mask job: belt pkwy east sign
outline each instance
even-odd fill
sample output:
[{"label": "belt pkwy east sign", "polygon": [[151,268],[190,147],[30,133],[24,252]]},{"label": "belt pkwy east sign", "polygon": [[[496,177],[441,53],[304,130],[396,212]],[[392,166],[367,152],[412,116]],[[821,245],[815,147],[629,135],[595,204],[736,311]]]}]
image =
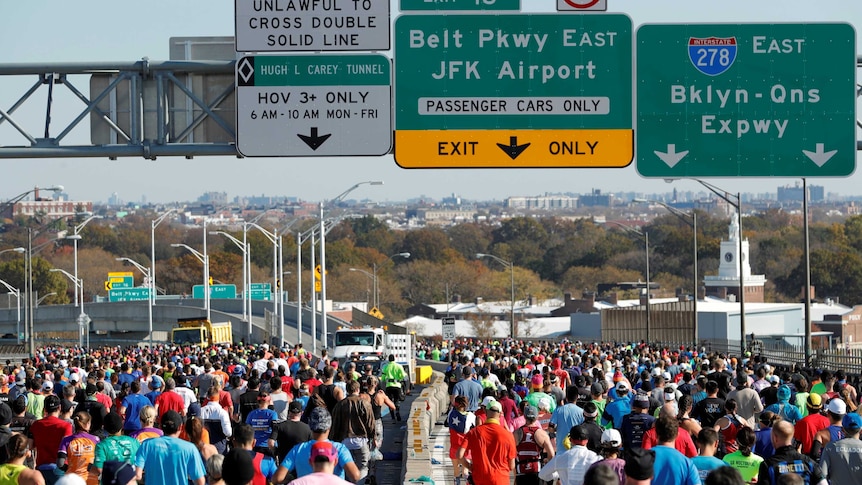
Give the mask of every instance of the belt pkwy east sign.
[{"label": "belt pkwy east sign", "polygon": [[856,41],[853,26],[843,23],[817,24],[733,24],[643,25],[637,30],[637,169],[642,176],[660,178],[763,176],[800,177],[850,175],[856,167]]},{"label": "belt pkwy east sign", "polygon": [[404,168],[504,167],[626,167],[633,159],[632,72],[632,21],[626,15],[488,14],[484,15],[401,15],[395,23],[396,108],[395,161]]}]

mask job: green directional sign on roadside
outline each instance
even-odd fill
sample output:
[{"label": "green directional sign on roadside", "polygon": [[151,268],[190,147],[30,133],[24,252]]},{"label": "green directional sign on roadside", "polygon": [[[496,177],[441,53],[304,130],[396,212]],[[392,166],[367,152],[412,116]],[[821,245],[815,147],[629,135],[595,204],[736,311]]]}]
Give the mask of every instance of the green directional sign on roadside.
[{"label": "green directional sign on roadside", "polygon": [[108,291],[109,302],[145,301],[149,299],[149,288],[143,287],[139,287],[137,288],[130,288],[112,289]]},{"label": "green directional sign on roadside", "polygon": [[848,176],[855,170],[856,157],[856,44],[854,27],[845,23],[819,23],[815,24],[708,24],[642,25],[636,33],[637,65],[637,169],[642,176],[668,178],[701,177],[773,177]]},{"label": "green directional sign on roadside", "polygon": [[521,0],[413,0],[400,0],[400,10],[403,11],[520,11],[521,5]]},{"label": "green directional sign on roadside", "polygon": [[271,290],[260,290],[252,289],[249,294],[251,300],[272,301],[272,294]]},{"label": "green directional sign on roadside", "polygon": [[[236,299],[236,285],[230,284],[216,284],[209,286],[210,290],[210,299]],[[205,294],[204,289],[205,289],[204,285],[194,285],[192,289],[192,297],[198,299],[203,299]]]}]

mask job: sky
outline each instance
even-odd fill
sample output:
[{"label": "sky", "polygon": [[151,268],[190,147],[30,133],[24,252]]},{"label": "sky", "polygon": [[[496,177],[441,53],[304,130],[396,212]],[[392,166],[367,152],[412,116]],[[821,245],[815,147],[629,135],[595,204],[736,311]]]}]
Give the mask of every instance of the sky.
[{"label": "sky", "polygon": [[[673,190],[702,190],[695,181],[683,180],[672,182],[639,176],[633,163],[626,168],[528,169],[401,169],[390,155],[379,157],[290,158],[162,157],[155,161],[129,157],[112,160],[98,158],[62,159],[0,159],[0,200],[8,199],[39,185],[62,184],[73,200],[105,201],[113,192],[126,201],[166,202],[193,200],[205,192],[226,192],[230,200],[236,196],[288,196],[310,201],[330,199],[361,180],[383,180],[384,186],[365,186],[350,196],[378,201],[398,201],[423,196],[437,199],[454,194],[468,200],[501,200],[509,196],[529,196],[550,193],[588,193],[594,189],[610,192],[664,193]],[[152,60],[168,60],[168,38],[182,36],[234,36],[234,0],[152,0],[142,3],[108,0],[41,0],[28,2],[7,2],[3,5],[4,27],[0,29],[1,63],[134,61],[147,57]],[[851,0],[812,2],[808,0],[727,0],[720,2],[693,0],[608,0],[608,11],[630,15],[635,28],[644,23],[705,23],[847,22],[857,27],[862,24],[862,2]],[[708,181],[731,192],[775,193],[776,187],[796,183],[799,179],[773,178],[715,178]],[[862,175],[857,171],[849,177],[808,179],[810,184],[825,186],[826,191],[843,195],[862,195]],[[19,114],[25,130],[42,135],[46,90],[41,89]],[[79,113],[83,105],[57,91],[51,130],[54,136]],[[0,109],[8,109],[34,81],[34,77],[0,77]],[[556,12],[556,0],[522,0],[522,13]],[[25,140],[6,123],[0,124],[0,145],[21,145]],[[89,144],[88,120],[67,137],[74,144]],[[392,19],[399,14],[397,0],[392,0]],[[79,81],[76,87],[87,93],[88,83]]]}]

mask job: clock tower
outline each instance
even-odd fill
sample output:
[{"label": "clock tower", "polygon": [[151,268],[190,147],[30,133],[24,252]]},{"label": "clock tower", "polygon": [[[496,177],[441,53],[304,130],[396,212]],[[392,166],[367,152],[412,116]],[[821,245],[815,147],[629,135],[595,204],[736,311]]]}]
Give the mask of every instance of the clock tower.
[{"label": "clock tower", "polygon": [[735,214],[731,219],[728,232],[728,239],[720,242],[720,263],[717,275],[708,275],[704,277],[704,283],[707,295],[727,298],[731,295],[738,301],[740,270],[740,257],[742,261],[742,274],[746,301],[755,302],[763,302],[763,287],[766,280],[764,275],[752,275],[749,257],[749,242],[746,238],[742,240],[742,251],[740,255],[740,232],[737,218]]}]

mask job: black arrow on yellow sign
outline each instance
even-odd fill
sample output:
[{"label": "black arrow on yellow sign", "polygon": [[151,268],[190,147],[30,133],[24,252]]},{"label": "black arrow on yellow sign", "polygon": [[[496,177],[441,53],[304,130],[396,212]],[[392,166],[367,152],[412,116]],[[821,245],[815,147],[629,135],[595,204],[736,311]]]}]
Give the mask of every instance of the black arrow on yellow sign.
[{"label": "black arrow on yellow sign", "polygon": [[530,145],[530,142],[522,145],[518,145],[518,136],[510,136],[510,142],[508,145],[501,143],[497,143],[497,146],[513,160],[517,159]]}]

